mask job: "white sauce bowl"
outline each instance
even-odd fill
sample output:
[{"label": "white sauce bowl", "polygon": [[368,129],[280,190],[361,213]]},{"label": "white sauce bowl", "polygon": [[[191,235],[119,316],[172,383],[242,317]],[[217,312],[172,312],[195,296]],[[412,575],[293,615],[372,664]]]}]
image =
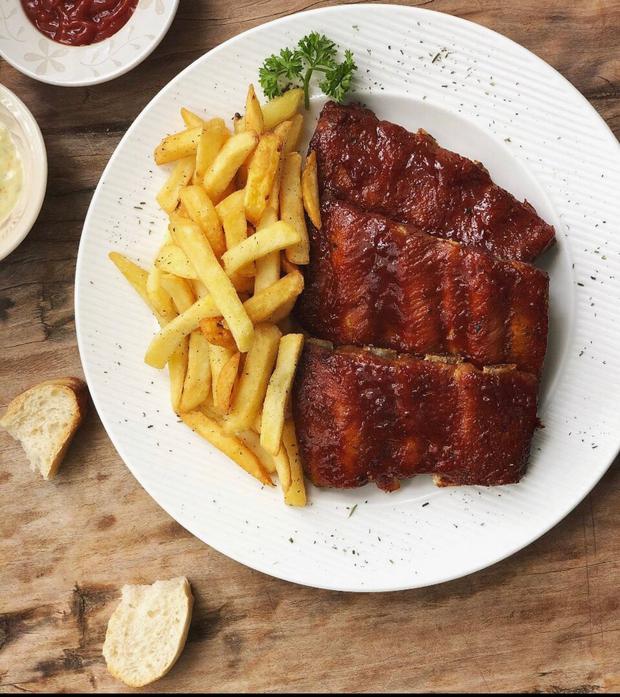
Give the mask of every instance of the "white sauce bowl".
[{"label": "white sauce bowl", "polygon": [[0,84],[0,122],[8,128],[20,158],[23,171],[21,191],[11,212],[0,224],[0,261],[9,255],[25,238],[33,226],[38,216],[44,199],[47,183],[47,157],[43,137],[36,121],[30,111],[16,95]]}]

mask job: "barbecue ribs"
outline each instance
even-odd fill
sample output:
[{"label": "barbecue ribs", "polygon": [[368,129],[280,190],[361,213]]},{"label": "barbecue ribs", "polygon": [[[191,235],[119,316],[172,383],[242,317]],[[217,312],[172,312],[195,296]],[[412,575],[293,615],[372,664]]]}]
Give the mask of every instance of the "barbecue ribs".
[{"label": "barbecue ribs", "polygon": [[385,491],[398,488],[400,479],[433,472],[441,485],[462,484],[495,485],[518,482],[527,461],[531,438],[536,425],[537,378],[531,374],[509,368],[479,370],[470,364],[427,360],[406,356],[381,356],[368,350],[345,348],[333,350],[309,341],[304,349],[296,377],[293,406],[301,453],[307,475],[315,485],[342,488],[360,486],[372,480]]},{"label": "barbecue ribs", "polygon": [[488,251],[498,258],[531,261],[554,242],[554,229],[540,218],[530,204],[521,201],[493,183],[486,169],[480,164],[440,147],[431,135],[421,130],[414,134],[400,126],[378,119],[373,112],[358,105],[344,106],[328,102],[323,109],[310,145],[317,152],[320,193],[355,203],[362,209],[379,213],[398,221],[415,225],[424,232]]},{"label": "barbecue ribs", "polygon": [[322,227],[319,231],[310,225],[311,251],[310,264],[305,271],[305,289],[298,303],[296,313],[301,323],[312,335],[339,345],[371,345],[424,355],[429,353],[461,355],[479,366],[514,362],[518,368],[539,375],[545,354],[547,333],[548,278],[545,272],[522,262],[496,260],[488,254],[428,235],[411,226],[397,223],[377,214],[365,213],[349,203],[324,199],[321,208]]}]

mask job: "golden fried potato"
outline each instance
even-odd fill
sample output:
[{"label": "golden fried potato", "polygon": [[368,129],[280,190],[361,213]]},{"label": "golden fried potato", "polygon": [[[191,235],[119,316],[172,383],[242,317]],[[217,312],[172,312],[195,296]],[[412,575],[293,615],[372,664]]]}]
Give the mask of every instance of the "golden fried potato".
[{"label": "golden fried potato", "polygon": [[200,329],[203,334],[209,343],[226,348],[230,350],[236,350],[236,343],[223,317],[211,317],[200,320]]},{"label": "golden fried potato", "polygon": [[219,202],[227,187],[233,179],[237,171],[258,143],[258,135],[252,131],[244,131],[228,139],[205,174],[204,181],[204,186],[208,195],[214,203]]},{"label": "golden fried potato", "polygon": [[245,186],[244,205],[246,218],[255,225],[259,222],[268,202],[269,197],[279,165],[282,142],[278,135],[274,133],[268,133],[261,136],[257,147],[250,159]]},{"label": "golden fried potato", "polygon": [[231,248],[222,256],[222,262],[226,271],[229,276],[259,258],[272,252],[288,248],[298,243],[300,239],[299,231],[286,222],[279,221],[257,231],[242,242]]},{"label": "golden fried potato", "polygon": [[281,333],[275,325],[265,324],[258,324],[255,329],[253,342],[247,355],[242,373],[229,415],[224,424],[225,432],[234,433],[250,429],[259,411],[263,401],[271,373],[276,359]]},{"label": "golden fried potato", "polygon": [[200,226],[207,238],[215,255],[219,259],[226,249],[225,237],[219,217],[213,204],[203,187],[199,185],[185,186],[180,191],[180,198],[181,202],[185,207],[188,217]]},{"label": "golden fried potato", "polygon": [[303,89],[299,88],[295,88],[287,91],[282,95],[271,100],[262,106],[262,111],[265,131],[271,130],[281,122],[291,119],[299,110],[304,97]]},{"label": "golden fried potato", "polygon": [[200,331],[193,331],[189,337],[189,344],[187,368],[179,409],[180,412],[192,411],[202,404],[210,394],[211,386],[211,377],[209,357],[209,345],[206,339]]},{"label": "golden fried potato", "polygon": [[244,129],[256,132],[259,135],[263,133],[264,129],[264,122],[263,115],[260,103],[255,93],[254,86],[250,83],[248,90],[246,101],[246,110],[244,120]]},{"label": "golden fried potato", "polygon": [[284,162],[280,192],[280,215],[282,220],[288,223],[298,232],[300,241],[286,250],[286,258],[297,264],[309,264],[309,239],[305,221],[301,187],[301,157],[298,153],[294,152],[287,155]]},{"label": "golden fried potato", "polygon": [[321,222],[318,183],[316,152],[313,150],[307,157],[301,180],[302,196],[305,210],[313,224],[317,229],[321,229]]},{"label": "golden fried potato", "polygon": [[285,494],[285,501],[288,505],[295,506],[306,506],[306,495],[302,464],[299,453],[299,448],[295,430],[294,421],[291,419],[285,422],[283,433],[283,443],[289,459],[291,479],[291,483]]},{"label": "golden fried potato", "polygon": [[[256,260],[255,265],[256,275],[254,281],[254,292],[255,294],[277,282],[280,278],[280,251],[274,251],[261,257]],[[256,228],[257,233],[273,224],[277,221],[277,214],[275,210],[269,206],[265,210]]]},{"label": "golden fried potato", "polygon": [[286,408],[290,395],[293,380],[303,345],[304,338],[302,334],[289,334],[281,337],[275,370],[271,376],[263,405],[260,438],[261,445],[265,450],[275,456],[280,451]]},{"label": "golden fried potato", "polygon": [[221,425],[200,411],[194,411],[181,414],[181,418],[194,432],[204,438],[234,461],[263,484],[270,486],[274,485],[270,477],[254,453],[237,437],[226,434]]},{"label": "golden fried potato", "polygon": [[232,283],[220,265],[213,251],[201,230],[195,223],[176,220],[173,226],[173,234],[177,242],[191,260],[199,278],[206,286],[212,299],[219,309],[219,313],[225,318],[237,344],[239,351],[246,353],[252,344],[254,329],[251,321]]},{"label": "golden fried potato", "polygon": [[173,170],[168,179],[157,195],[156,199],[163,210],[169,213],[175,211],[179,202],[180,192],[183,187],[190,183],[194,171],[195,163],[195,157],[190,156],[178,160]]},{"label": "golden fried potato", "polygon": [[230,408],[233,392],[237,379],[241,356],[240,352],[235,352],[222,367],[218,375],[218,379],[213,386],[213,398],[214,406],[221,414],[227,414]]},{"label": "golden fried potato", "polygon": [[205,123],[196,149],[196,163],[194,177],[194,183],[202,185],[207,172],[224,145],[231,135],[222,118],[214,118]]},{"label": "golden fried potato", "polygon": [[197,126],[172,135],[168,136],[162,140],[155,150],[154,155],[156,164],[161,165],[193,155],[195,156],[200,136],[202,132],[202,127]]}]

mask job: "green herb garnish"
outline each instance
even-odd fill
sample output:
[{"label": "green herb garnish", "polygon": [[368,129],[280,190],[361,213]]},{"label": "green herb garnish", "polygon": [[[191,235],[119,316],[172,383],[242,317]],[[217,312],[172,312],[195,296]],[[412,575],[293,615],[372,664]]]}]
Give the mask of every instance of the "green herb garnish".
[{"label": "green herb garnish", "polygon": [[357,68],[350,50],[346,49],[344,62],[338,62],[337,57],[338,50],[336,44],[324,35],[317,32],[312,32],[301,39],[295,49],[284,48],[280,52],[267,58],[259,70],[259,81],[266,96],[271,99],[282,94],[290,88],[303,86],[305,99],[305,108],[309,109],[309,88],[310,80],[314,72],[323,73],[323,79],[318,83],[323,93],[340,103],[350,88],[353,74]]}]

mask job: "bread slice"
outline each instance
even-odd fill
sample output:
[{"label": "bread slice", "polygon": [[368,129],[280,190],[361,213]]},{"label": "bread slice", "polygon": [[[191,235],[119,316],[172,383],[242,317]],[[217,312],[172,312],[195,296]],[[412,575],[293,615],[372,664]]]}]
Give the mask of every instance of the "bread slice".
[{"label": "bread slice", "polygon": [[11,401],[1,419],[0,423],[16,440],[20,441],[33,470],[38,469],[46,480],[54,477],[65,455],[69,445],[77,429],[83,420],[87,405],[87,388],[83,381],[73,376],[43,382],[20,394]]},{"label": "bread slice", "polygon": [[103,650],[109,672],[130,687],[141,687],[151,683],[164,676],[172,667],[182,652],[187,636],[192,614],[193,598],[189,582],[184,576],[168,580],[158,581],[151,585],[127,585],[122,588],[122,600],[109,619]]}]

